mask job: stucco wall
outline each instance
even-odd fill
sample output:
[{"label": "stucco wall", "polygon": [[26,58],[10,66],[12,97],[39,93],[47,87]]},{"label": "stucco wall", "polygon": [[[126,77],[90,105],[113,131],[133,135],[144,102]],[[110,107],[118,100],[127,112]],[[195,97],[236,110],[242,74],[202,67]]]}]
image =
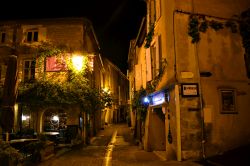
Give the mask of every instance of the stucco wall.
[{"label": "stucco wall", "polygon": [[[199,72],[211,72],[213,76],[207,77],[201,77],[201,84],[199,85],[201,89],[200,94],[203,100],[202,107],[205,112],[205,128],[206,134],[205,142],[206,155],[209,156],[249,143],[249,137],[250,131],[247,127],[247,117],[249,104],[246,102],[250,100],[249,92],[249,79],[247,79],[244,58],[244,50],[242,47],[240,32],[234,34],[228,29],[224,28],[223,30],[215,31],[209,28],[206,33],[201,33],[201,41],[197,44],[191,44],[191,37],[187,35],[188,25],[188,19],[189,15],[177,11],[174,18],[175,30],[175,44],[177,68],[177,77],[180,82],[199,82]],[[192,105],[197,105],[198,109],[200,104],[199,98],[191,98],[187,99],[181,98],[181,115],[182,135],[184,139],[182,141],[182,150],[187,152],[189,150],[199,150],[201,138],[200,121],[201,116],[200,111],[196,112],[190,112],[188,108]],[[240,2],[235,3],[226,1],[206,1],[202,2],[194,1],[194,5],[195,12],[226,18],[231,18],[232,15],[237,14],[248,7],[245,0],[239,5]],[[231,88],[236,90],[236,108],[239,114],[221,114],[221,101],[219,95],[218,88]],[[190,5],[186,2],[176,1],[176,8],[188,11],[192,11]],[[180,75],[185,71],[193,73],[193,78],[185,78]],[[217,19],[212,17],[207,19],[226,23],[226,19]],[[196,143],[192,140],[188,141],[188,137],[194,139]],[[185,157],[191,157],[188,153]],[[235,4],[235,8],[233,10],[233,4]],[[194,135],[190,133],[195,132]]]}]

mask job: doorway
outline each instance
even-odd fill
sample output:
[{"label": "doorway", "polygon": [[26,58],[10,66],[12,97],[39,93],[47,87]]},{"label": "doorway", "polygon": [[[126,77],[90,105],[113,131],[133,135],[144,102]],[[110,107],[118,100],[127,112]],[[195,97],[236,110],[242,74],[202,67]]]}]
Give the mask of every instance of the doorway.
[{"label": "doorway", "polygon": [[166,149],[166,142],[165,125],[165,115],[162,111],[162,107],[155,107],[157,108],[152,108],[152,111],[149,112],[151,112],[149,124],[149,144],[150,150],[155,151],[165,151]]}]

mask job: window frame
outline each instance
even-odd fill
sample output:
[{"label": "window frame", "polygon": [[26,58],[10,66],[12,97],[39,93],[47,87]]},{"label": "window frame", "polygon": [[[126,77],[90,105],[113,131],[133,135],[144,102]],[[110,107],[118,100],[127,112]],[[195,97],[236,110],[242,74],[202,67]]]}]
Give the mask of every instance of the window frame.
[{"label": "window frame", "polygon": [[[220,105],[220,113],[223,114],[238,114],[238,111],[236,105],[237,107],[236,96],[237,96],[236,93],[236,89],[230,88],[221,88],[219,89]],[[224,102],[233,102],[231,103],[230,104],[230,105]]]},{"label": "window frame", "polygon": [[[35,74],[36,66],[36,62],[35,61],[30,59],[25,59],[27,60],[23,60],[23,81],[26,82],[32,81],[35,80]],[[28,67],[24,66],[26,65],[26,62],[30,62],[29,63]],[[28,72],[27,77],[26,76],[26,68]],[[35,67],[32,67],[32,63],[35,63],[34,66]]]},{"label": "window frame", "polygon": [[38,42],[39,40],[39,30],[37,29],[33,29],[35,30],[27,30],[26,35],[26,42],[30,43],[34,42]]}]

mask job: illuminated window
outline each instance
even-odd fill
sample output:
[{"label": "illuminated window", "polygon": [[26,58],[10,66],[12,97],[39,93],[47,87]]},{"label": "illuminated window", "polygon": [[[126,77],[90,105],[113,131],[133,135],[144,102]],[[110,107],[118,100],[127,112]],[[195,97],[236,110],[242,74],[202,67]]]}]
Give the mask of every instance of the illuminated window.
[{"label": "illuminated window", "polygon": [[220,92],[221,108],[221,113],[228,114],[233,114],[237,113],[236,106],[236,98],[235,100],[236,95],[234,94],[236,94],[235,89],[220,89],[219,92]]},{"label": "illuminated window", "polygon": [[26,38],[27,37],[26,39],[28,39],[25,41],[30,42],[37,42],[38,40],[38,31],[28,31],[27,34]]},{"label": "illuminated window", "polygon": [[24,63],[24,67],[23,74],[24,82],[33,81],[35,78],[35,61],[31,60],[25,60]]}]

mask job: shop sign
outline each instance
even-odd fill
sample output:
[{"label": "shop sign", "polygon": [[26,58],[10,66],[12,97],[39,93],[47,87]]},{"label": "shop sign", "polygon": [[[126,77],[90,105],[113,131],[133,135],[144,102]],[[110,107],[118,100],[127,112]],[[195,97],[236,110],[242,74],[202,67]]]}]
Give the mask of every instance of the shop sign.
[{"label": "shop sign", "polygon": [[156,94],[152,97],[152,101],[153,105],[158,105],[163,103],[164,101],[165,103],[165,93],[163,92],[161,92]]},{"label": "shop sign", "polygon": [[181,84],[181,91],[182,97],[195,97],[199,96],[199,94],[198,83],[185,83]]}]

